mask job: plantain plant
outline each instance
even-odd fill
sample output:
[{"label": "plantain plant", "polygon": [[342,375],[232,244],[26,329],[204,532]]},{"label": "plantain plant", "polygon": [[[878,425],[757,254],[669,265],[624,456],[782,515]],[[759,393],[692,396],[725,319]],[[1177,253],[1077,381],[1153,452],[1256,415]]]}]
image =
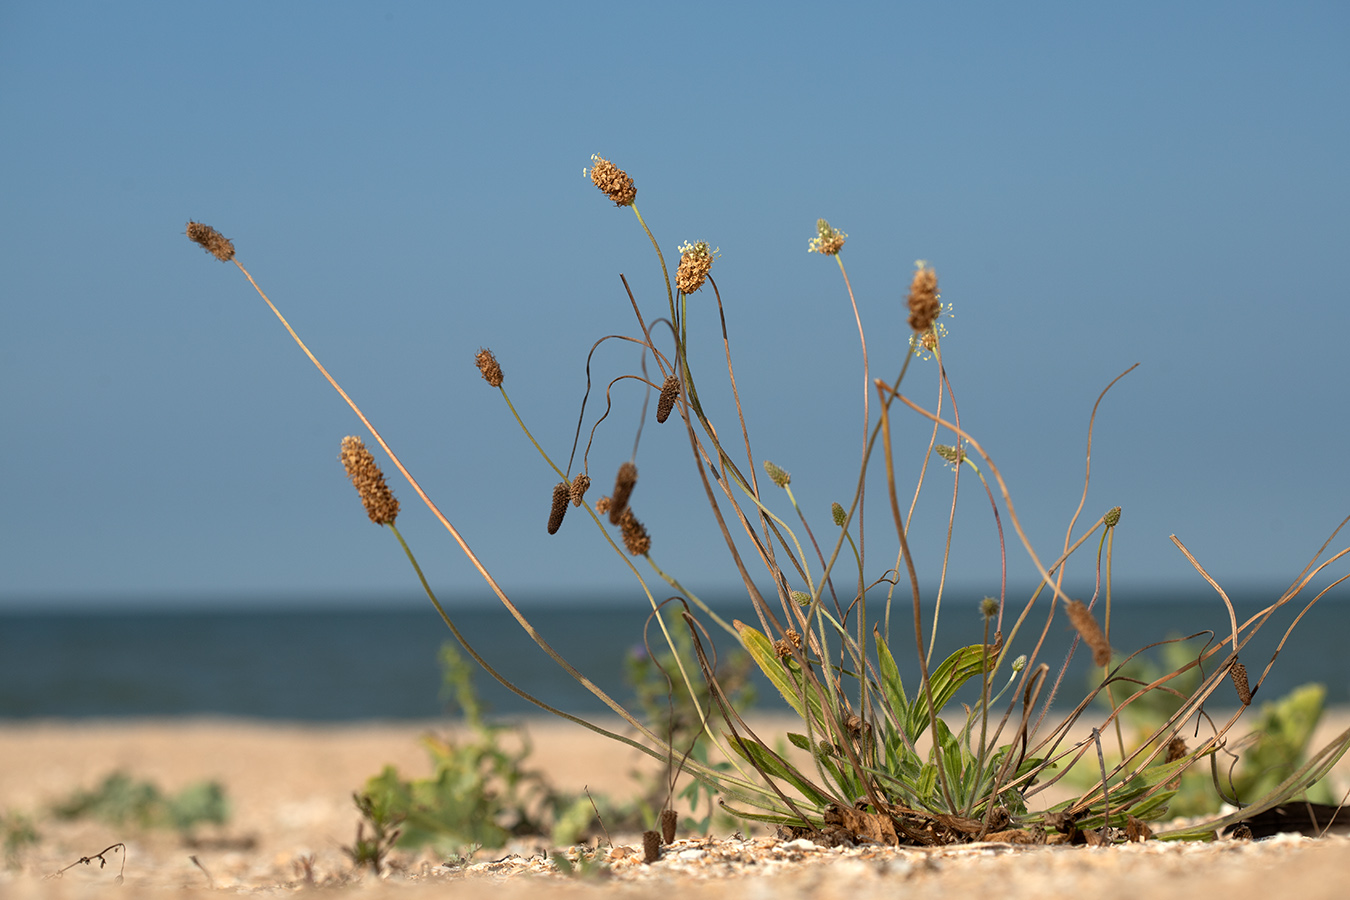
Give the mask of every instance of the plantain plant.
[{"label": "plantain plant", "polygon": [[[372,521],[393,532],[439,615],[468,654],[503,685],[544,710],[643,751],[718,795],[724,809],[741,818],[824,840],[938,844],[979,840],[1107,842],[1148,837],[1187,770],[1211,768],[1214,791],[1224,797],[1217,758],[1270,666],[1252,683],[1238,655],[1256,633],[1290,610],[1311,582],[1350,548],[1321,559],[1341,525],[1285,592],[1241,625],[1225,592],[1177,538],[1172,539],[1224,605],[1231,626],[1167,669],[1144,679],[1111,645],[1112,559],[1119,507],[1080,527],[1091,478],[1085,467],[1082,496],[1053,555],[1038,553],[1021,524],[1003,475],[981,443],[962,426],[942,352],[951,305],[942,301],[934,268],[918,262],[906,297],[909,337],[880,347],[894,375],[874,377],[873,354],[843,258],[848,235],[820,219],[807,249],[835,261],[859,338],[863,380],[860,466],[823,524],[798,505],[788,471],[757,454],[744,416],[721,292],[711,273],[720,251],[701,241],[683,243],[673,279],[661,245],[637,209],[635,181],[613,163],[593,156],[590,179],[618,208],[630,210],[653,246],[665,297],[639,299],[623,280],[634,330],[595,342],[624,341],[642,348],[641,366],[608,381],[603,413],[589,408],[595,347],[585,360],[587,384],[569,457],[564,463],[530,432],[506,393],[504,369],[490,350],[479,350],[474,363],[558,480],[552,490],[547,532],[559,531],[570,508],[583,508],[599,539],[626,567],[651,610],[652,634],[667,647],[671,684],[701,735],[731,763],[716,765],[646,716],[627,710],[559,654],[536,628],[235,257],[234,245],[208,225],[189,222],[187,236],[220,260],[235,263],[457,544],[516,622],[554,661],[626,722],[616,731],[550,706],[510,682],[471,646],[432,591],[395,523],[398,508],[370,451],[354,436],[343,441],[343,461]],[[746,593],[744,620],[726,621],[657,561],[651,535],[633,510],[640,440],[616,472],[611,493],[589,502],[591,448],[612,429],[608,397],[631,388],[657,397],[655,422],[677,421],[675,439],[689,444],[692,472]],[[980,601],[980,630],[944,659],[936,658],[958,494],[964,486],[983,495],[996,530],[1003,573],[997,596]],[[718,643],[745,650],[799,718],[800,726],[783,735],[759,735],[739,713],[719,670]],[[1201,837],[1297,795],[1325,775],[1350,745],[1350,730],[1325,747],[1288,765],[1271,787],[1234,815],[1159,831],[1158,837]],[[925,488],[939,480],[950,493],[946,546],[939,559],[920,561],[910,552],[909,530]],[[1006,524],[1040,577],[1034,591],[1022,601],[1008,596]],[[1064,580],[1069,559],[1094,548],[1095,591],[1084,601],[1068,596]],[[927,436],[913,488],[902,499],[896,437]],[[1082,646],[1092,654],[1096,681],[1081,697],[1063,700],[1070,661]],[[1156,711],[1143,737],[1127,745],[1119,720],[1143,709]],[[1042,795],[1076,767],[1081,773],[1073,799],[1050,804]],[[1077,633],[1067,654],[1052,656],[1046,637],[1066,623]],[[861,527],[868,498],[885,504],[889,528]],[[725,371],[694,369],[704,341],[725,360]],[[1133,366],[1106,386],[1087,420],[1087,458],[1090,463],[1093,424],[1104,396]],[[1303,603],[1288,632],[1346,575]],[[730,411],[731,422],[716,422],[699,389]],[[915,378],[936,397],[931,409],[912,399]],[[900,642],[913,643],[914,671],[901,672]],[[919,567],[939,575],[936,591],[921,589]]]}]

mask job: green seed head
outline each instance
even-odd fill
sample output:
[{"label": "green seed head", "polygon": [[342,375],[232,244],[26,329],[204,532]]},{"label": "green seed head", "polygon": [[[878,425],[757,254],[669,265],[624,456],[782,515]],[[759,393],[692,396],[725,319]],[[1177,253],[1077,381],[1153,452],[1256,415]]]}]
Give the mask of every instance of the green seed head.
[{"label": "green seed head", "polygon": [[770,479],[779,487],[785,488],[791,483],[791,477],[789,473],[767,459],[764,463],[764,468]]},{"label": "green seed head", "polygon": [[847,514],[841,504],[834,502],[831,507],[832,517],[835,525],[839,527],[843,527],[847,518]]},{"label": "green seed head", "polygon": [[956,446],[940,445],[934,445],[934,452],[949,463],[956,465],[963,461],[965,456],[964,451]]}]

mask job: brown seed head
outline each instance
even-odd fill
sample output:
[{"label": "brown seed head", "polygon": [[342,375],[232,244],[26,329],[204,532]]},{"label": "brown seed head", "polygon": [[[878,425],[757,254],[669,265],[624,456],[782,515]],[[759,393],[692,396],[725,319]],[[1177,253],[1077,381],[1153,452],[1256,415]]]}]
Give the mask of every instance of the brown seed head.
[{"label": "brown seed head", "polygon": [[939,298],[937,277],[935,271],[925,265],[921,265],[915,273],[908,297],[908,305],[910,312],[908,321],[911,328],[916,332],[926,332],[937,319],[942,310]]},{"label": "brown seed head", "polygon": [[596,501],[595,508],[598,514],[604,514],[610,510],[612,503],[611,498],[607,496],[602,496]]},{"label": "brown seed head", "polygon": [[581,473],[573,479],[570,491],[571,502],[575,506],[580,506],[584,501],[584,497],[585,493],[590,486],[591,480],[587,474]]},{"label": "brown seed head", "polygon": [[616,477],[615,485],[611,497],[609,511],[610,522],[615,525],[619,523],[637,481],[637,467],[631,462],[625,462],[619,467]]},{"label": "brown seed head", "polygon": [[212,227],[190,220],[187,225],[186,232],[189,239],[197,243],[214,256],[220,261],[225,262],[231,261],[236,254],[232,243]]},{"label": "brown seed head", "polygon": [[817,236],[809,242],[808,252],[816,252],[827,255],[837,255],[844,245],[847,234],[832,228],[826,220],[822,218],[817,221]]},{"label": "brown seed head", "polygon": [[360,438],[348,435],[342,440],[340,457],[349,478],[356,489],[371,521],[379,525],[393,524],[399,512],[399,503],[393,496],[378,465]]},{"label": "brown seed head", "polygon": [[765,460],[764,464],[764,468],[770,479],[774,484],[782,488],[786,488],[791,483],[791,475],[785,470],[770,461]]},{"label": "brown seed head", "polygon": [[592,154],[591,179],[597,188],[605,192],[617,206],[628,206],[633,204],[636,194],[636,189],[632,178],[608,160]]},{"label": "brown seed head", "polygon": [[1179,736],[1175,736],[1168,742],[1166,752],[1165,763],[1171,763],[1182,759],[1188,754],[1188,749],[1184,738]]},{"label": "brown seed head", "polygon": [[553,490],[551,509],[547,527],[548,534],[555,534],[562,524],[570,498],[570,491],[566,480],[557,484]]},{"label": "brown seed head", "polygon": [[1148,840],[1153,837],[1153,832],[1146,822],[1132,815],[1128,815],[1126,825],[1126,835],[1129,842],[1139,842]]},{"label": "brown seed head", "polygon": [[658,423],[664,423],[668,418],[680,393],[681,388],[680,379],[676,375],[672,374],[665,378],[659,399],[656,416]]},{"label": "brown seed head", "polygon": [[1092,649],[1094,664],[1103,667],[1109,663],[1111,656],[1111,649],[1101,629],[1092,613],[1081,601],[1071,600],[1066,604],[1066,610],[1071,622],[1085,643]]},{"label": "brown seed head", "polygon": [[660,818],[663,843],[668,844],[672,843],[675,837],[678,821],[678,815],[674,809],[670,808],[662,809]]},{"label": "brown seed head", "polygon": [[626,507],[620,519],[621,538],[630,555],[637,556],[645,555],[651,550],[651,540],[645,528],[635,517],[630,507]]},{"label": "brown seed head", "polygon": [[480,348],[475,357],[475,362],[483,378],[493,387],[500,387],[504,379],[504,375],[502,369],[491,350],[486,348]]},{"label": "brown seed head", "polygon": [[678,289],[682,294],[689,295],[700,289],[705,281],[718,252],[717,250],[710,250],[706,242],[692,244],[686,243],[678,248],[682,254],[677,271],[676,284]]},{"label": "brown seed head", "polygon": [[1252,701],[1252,692],[1249,686],[1248,674],[1244,664],[1235,661],[1229,672],[1240,700],[1244,707],[1250,705]]},{"label": "brown seed head", "polygon": [[649,864],[658,861],[661,857],[661,836],[656,830],[647,830],[643,834],[644,862]]},{"label": "brown seed head", "polygon": [[795,650],[799,650],[802,644],[801,636],[795,629],[789,628],[784,632],[784,638],[774,642],[775,653],[781,658],[786,658],[791,656]]}]

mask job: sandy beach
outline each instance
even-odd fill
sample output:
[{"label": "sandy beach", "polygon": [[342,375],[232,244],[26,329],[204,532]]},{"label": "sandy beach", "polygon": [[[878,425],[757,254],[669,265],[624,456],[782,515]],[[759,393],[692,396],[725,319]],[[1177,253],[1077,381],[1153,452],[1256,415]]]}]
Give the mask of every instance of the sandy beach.
[{"label": "sandy beach", "polygon": [[[555,874],[544,839],[527,839],[504,850],[479,855],[473,865],[445,868],[432,856],[402,854],[403,869],[384,879],[353,876],[341,846],[351,843],[358,819],[350,794],[389,763],[408,776],[426,775],[431,767],[418,738],[444,723],[283,724],[221,719],[0,722],[0,814],[26,813],[36,824],[41,840],[23,848],[0,875],[0,896],[81,896],[112,884],[123,861],[125,888],[211,894],[223,891],[289,892],[309,887],[305,874],[346,891],[407,896],[444,892],[447,883],[495,896],[544,889],[561,894],[666,890],[672,880],[697,896],[729,896],[728,891],[829,897],[891,894],[901,881],[912,896],[947,896],[951,890],[995,891],[1002,897],[1059,895],[1181,897],[1215,890],[1228,900],[1297,891],[1305,898],[1343,896],[1350,876],[1350,842],[1338,836],[1314,840],[1289,835],[1258,842],[1227,841],[1181,846],[1158,842],[1104,849],[980,846],[956,849],[858,848],[831,851],[761,835],[682,836],[659,863],[644,866],[636,835],[617,835],[601,848],[616,875],[605,880],[580,880]],[[169,793],[203,779],[218,779],[227,790],[233,812],[227,826],[200,830],[197,846],[186,846],[174,832],[115,827],[87,819],[62,823],[45,812],[78,788],[91,789],[116,770],[153,782]],[[638,752],[565,722],[531,719],[524,723],[534,748],[530,763],[559,788],[622,797],[638,790],[633,772],[653,765]],[[126,845],[125,862],[114,851],[107,867],[77,864],[58,879],[44,877],[119,842]],[[1350,724],[1350,712],[1336,711],[1318,730],[1321,741]]]}]

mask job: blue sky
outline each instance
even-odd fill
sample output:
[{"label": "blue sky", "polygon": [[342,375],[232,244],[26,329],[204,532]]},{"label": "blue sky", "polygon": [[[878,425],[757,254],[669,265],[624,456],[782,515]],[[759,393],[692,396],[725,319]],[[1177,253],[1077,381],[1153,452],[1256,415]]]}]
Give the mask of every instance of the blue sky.
[{"label": "blue sky", "polygon": [[[597,152],[636,178],[639,207],[673,265],[681,242],[704,240],[723,251],[716,267],[756,454],[782,465],[818,533],[856,480],[862,419],[858,336],[837,266],[805,250],[821,215],[851,235],[843,253],[868,333],[874,374],[895,375],[907,335],[903,299],[916,258],[932,262],[955,312],[944,351],[964,424],[990,450],[1043,557],[1053,557],[1081,492],[1088,415],[1100,389],[1138,361],[1101,407],[1084,523],[1115,504],[1125,508],[1116,541],[1118,591],[1203,586],[1167,537],[1175,532],[1225,585],[1287,583],[1350,510],[1345,474],[1348,303],[1344,264],[1350,241],[1350,10],[1338,3],[636,5],[619,11],[559,4],[6,4],[0,14],[3,311],[0,323],[0,410],[10,473],[0,525],[0,607],[415,596],[416,584],[394,540],[367,521],[336,460],[340,438],[361,429],[236,270],[207,257],[182,235],[190,217],[221,229],[262,286],[380,428],[509,591],[531,597],[633,594],[631,576],[575,510],[557,537],[543,533],[553,476],[471,365],[480,344],[498,353],[513,400],[551,454],[567,459],[592,342],[636,330],[618,276],[626,273],[649,319],[666,308],[655,256],[630,211],[614,208],[581,174]],[[737,588],[678,430],[649,422],[637,460],[642,476],[634,501],[662,565],[702,592]],[[436,586],[461,603],[485,594],[478,577],[404,484],[392,482],[405,507],[399,524]],[[950,579],[977,594],[997,591],[998,554],[978,484],[963,480]],[[926,582],[937,577],[951,477],[934,467],[914,521],[915,561]],[[590,459],[600,489],[630,452],[640,395],[623,386]],[[714,301],[705,288],[689,314],[710,385],[720,363]],[[896,421],[904,494],[911,493],[927,431],[914,416]],[[893,563],[883,495],[870,503],[872,577]],[[632,345],[607,343],[592,364],[602,381],[638,368]],[[933,363],[912,367],[906,390],[930,404],[936,393]],[[1011,579],[1033,576],[1023,552],[1010,545]]]}]

